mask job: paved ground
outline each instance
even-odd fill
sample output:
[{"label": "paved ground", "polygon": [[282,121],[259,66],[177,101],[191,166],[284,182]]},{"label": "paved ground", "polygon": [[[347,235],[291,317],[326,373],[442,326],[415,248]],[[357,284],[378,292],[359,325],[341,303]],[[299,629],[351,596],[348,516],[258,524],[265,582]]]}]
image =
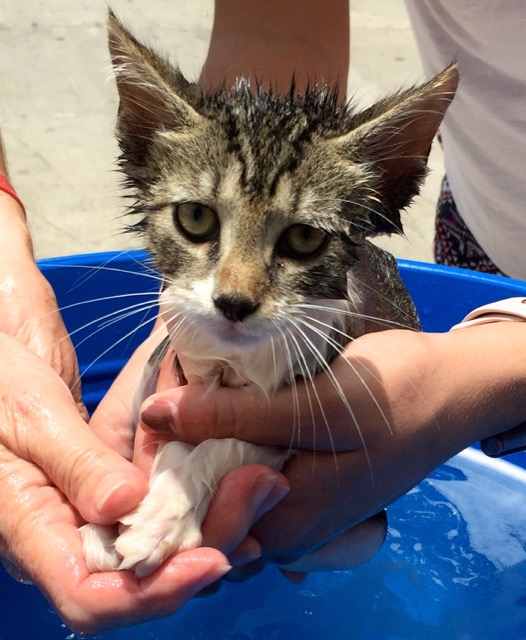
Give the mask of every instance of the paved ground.
[{"label": "paved ground", "polygon": [[[112,132],[116,109],[116,93],[110,76],[105,31],[106,1],[100,0],[33,0],[0,0],[0,123],[7,147],[13,181],[26,205],[38,257],[130,247],[130,237],[121,235],[123,205],[119,197],[118,177],[113,170],[117,151]],[[352,0],[352,43],[350,87],[364,102],[371,102],[376,96],[422,78],[420,65],[402,0]],[[115,11],[152,44],[170,53],[188,75],[196,77],[205,56],[213,13],[213,0],[111,0]],[[434,202],[441,176],[441,154],[435,148],[431,163],[433,170],[422,196],[405,217],[407,240],[389,240],[387,245],[397,256],[430,261]]]}]

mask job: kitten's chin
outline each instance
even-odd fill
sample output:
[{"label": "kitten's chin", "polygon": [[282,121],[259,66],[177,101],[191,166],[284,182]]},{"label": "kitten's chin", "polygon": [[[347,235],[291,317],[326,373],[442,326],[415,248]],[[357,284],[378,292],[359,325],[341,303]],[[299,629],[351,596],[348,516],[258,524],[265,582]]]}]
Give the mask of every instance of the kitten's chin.
[{"label": "kitten's chin", "polygon": [[227,321],[222,319],[204,322],[195,322],[195,316],[188,330],[172,334],[172,344],[188,380],[197,378],[214,386],[218,384],[228,386],[256,385],[265,393],[271,392],[285,380],[288,367],[286,353],[276,353],[279,347],[268,332],[249,327],[245,324]]},{"label": "kitten's chin", "polygon": [[206,318],[199,319],[194,317],[191,324],[195,333],[199,335],[203,341],[209,344],[213,350],[224,353],[228,355],[235,353],[238,349],[243,351],[260,346],[273,340],[263,323],[243,322],[239,322],[228,320],[222,317]]}]

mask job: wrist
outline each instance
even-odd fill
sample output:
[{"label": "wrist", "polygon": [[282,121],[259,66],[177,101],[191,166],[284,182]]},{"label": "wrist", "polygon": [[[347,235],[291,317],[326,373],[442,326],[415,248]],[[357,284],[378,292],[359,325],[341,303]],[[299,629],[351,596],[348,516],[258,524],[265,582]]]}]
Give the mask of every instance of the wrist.
[{"label": "wrist", "polygon": [[16,191],[6,175],[0,171],[0,192],[8,196],[14,200],[18,206],[19,211],[23,214],[25,220],[25,209],[23,204]]},{"label": "wrist", "polygon": [[471,431],[473,441],[485,439],[513,428],[526,421],[526,345],[526,322],[494,322],[469,326],[460,331],[454,331],[443,335],[445,350],[442,357],[449,361],[450,378],[444,382],[450,387],[450,405],[446,410],[452,412],[463,411],[465,428]]},{"label": "wrist", "polygon": [[[481,306],[469,313],[462,322],[452,327],[452,331],[478,325],[495,323],[526,322],[526,298],[520,297],[514,297]],[[489,436],[481,440],[481,449],[487,455],[493,457],[499,457],[526,450],[526,422],[522,419],[519,423],[506,430]],[[524,388],[522,385],[517,391],[517,398],[521,397]],[[522,363],[522,358],[517,361]]]},{"label": "wrist", "polygon": [[29,260],[34,263],[33,245],[26,221],[24,211],[13,198],[0,190],[0,226],[2,229],[0,236],[0,253],[3,271],[6,263],[26,263]]}]

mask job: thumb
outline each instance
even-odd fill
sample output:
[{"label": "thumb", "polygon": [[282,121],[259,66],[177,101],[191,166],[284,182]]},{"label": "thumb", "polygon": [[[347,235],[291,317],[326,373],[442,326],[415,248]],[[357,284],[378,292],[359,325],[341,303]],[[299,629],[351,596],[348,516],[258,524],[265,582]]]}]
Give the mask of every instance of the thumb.
[{"label": "thumb", "polygon": [[250,386],[238,388],[220,387],[214,390],[197,383],[162,391],[149,397],[143,404],[140,415],[142,429],[195,444],[207,439],[233,437],[258,444],[311,449],[319,451],[347,450],[361,447],[362,443],[356,417],[349,409],[349,405],[344,394],[334,385],[330,376],[322,372],[312,382],[296,381],[293,387],[282,386],[269,398],[256,388]]},{"label": "thumb", "polygon": [[[16,340],[3,335],[0,339],[0,371],[7,372],[0,375],[0,386],[3,391],[0,401],[0,414],[4,418],[0,423],[0,440],[5,447],[21,458],[33,463],[43,471],[51,482],[59,488],[87,521],[104,524],[112,522],[135,506],[147,492],[147,480],[143,473],[99,440],[84,421],[67,386],[53,369]],[[27,388],[27,371],[31,371],[31,389]]]},{"label": "thumb", "polygon": [[[141,407],[140,418],[140,425],[147,432],[176,439],[195,444],[207,439],[234,437],[260,444],[272,443],[286,446],[290,444],[290,437],[286,428],[281,429],[281,423],[287,424],[292,417],[289,413],[287,400],[280,404],[280,392],[276,394],[271,401],[258,390],[251,388],[238,389],[222,387],[212,391],[198,382],[186,385],[163,390],[147,398]],[[278,418],[271,423],[270,416],[273,409]]]}]

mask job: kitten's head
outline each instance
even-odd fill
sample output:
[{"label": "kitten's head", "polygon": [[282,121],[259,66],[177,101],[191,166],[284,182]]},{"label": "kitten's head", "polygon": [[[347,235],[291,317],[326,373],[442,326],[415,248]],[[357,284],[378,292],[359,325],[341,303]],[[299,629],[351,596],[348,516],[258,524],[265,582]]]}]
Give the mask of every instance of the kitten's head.
[{"label": "kitten's head", "polygon": [[[359,306],[360,287],[353,275],[365,238],[384,233],[401,233],[400,212],[417,193],[424,178],[431,143],[457,85],[457,71],[453,66],[422,87],[402,92],[358,114],[337,103],[335,92],[313,89],[299,96],[293,86],[287,96],[250,88],[241,79],[236,86],[209,96],[153,51],[137,41],[113,15],[109,17],[109,42],[120,98],[117,132],[122,152],[120,164],[138,202],[133,210],[143,216],[138,228],[144,232],[148,247],[166,281],[162,299],[164,316],[187,349],[217,358],[265,341],[275,350],[285,331],[295,333],[284,348],[293,352],[293,361],[302,360],[305,350],[325,356],[328,346],[321,347],[318,334],[334,324],[335,312]],[[189,331],[189,319],[196,329]]]}]

